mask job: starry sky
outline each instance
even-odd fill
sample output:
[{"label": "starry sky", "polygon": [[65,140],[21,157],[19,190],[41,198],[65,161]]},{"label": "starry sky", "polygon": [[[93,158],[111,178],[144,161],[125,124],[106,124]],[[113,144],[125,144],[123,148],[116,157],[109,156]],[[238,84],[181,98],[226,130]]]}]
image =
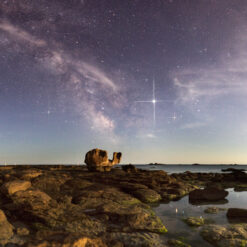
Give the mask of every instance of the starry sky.
[{"label": "starry sky", "polygon": [[75,0],[0,0],[0,163],[34,164],[71,163],[83,163],[85,152],[96,147],[111,151],[121,151],[123,155],[122,163],[141,163],[158,162],[171,164],[182,163],[247,163],[247,0]]}]

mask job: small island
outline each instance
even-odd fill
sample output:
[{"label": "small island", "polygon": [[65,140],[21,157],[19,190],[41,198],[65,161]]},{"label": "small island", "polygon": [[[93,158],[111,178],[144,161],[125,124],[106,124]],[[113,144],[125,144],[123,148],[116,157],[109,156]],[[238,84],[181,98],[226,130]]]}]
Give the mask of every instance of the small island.
[{"label": "small island", "polygon": [[150,163],[147,165],[152,166],[159,166],[164,165],[164,166],[168,164],[160,163]]}]

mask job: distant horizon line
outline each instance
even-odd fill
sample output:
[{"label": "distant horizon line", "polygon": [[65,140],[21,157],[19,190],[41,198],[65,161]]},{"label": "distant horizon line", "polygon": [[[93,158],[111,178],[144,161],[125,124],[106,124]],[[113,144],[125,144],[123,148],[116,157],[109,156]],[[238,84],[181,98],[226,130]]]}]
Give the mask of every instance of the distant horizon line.
[{"label": "distant horizon line", "polygon": [[[191,165],[195,166],[212,165],[223,165],[221,166],[227,165],[231,166],[242,165],[247,165],[247,164],[239,163],[169,163],[142,163],[144,164],[136,163],[127,163],[123,164],[117,164],[121,166],[124,165],[145,165],[149,166],[154,165],[152,166],[158,165],[156,166],[167,165]],[[87,165],[84,163],[31,163],[7,163],[5,164],[0,164],[0,166],[9,166],[26,165],[68,165],[66,166],[73,165]]]}]

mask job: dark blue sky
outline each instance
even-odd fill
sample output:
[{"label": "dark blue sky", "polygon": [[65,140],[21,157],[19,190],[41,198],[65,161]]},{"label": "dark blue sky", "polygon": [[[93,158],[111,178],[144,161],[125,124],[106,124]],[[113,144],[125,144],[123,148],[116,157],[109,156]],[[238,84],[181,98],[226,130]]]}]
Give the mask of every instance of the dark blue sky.
[{"label": "dark blue sky", "polygon": [[[150,1],[142,0],[98,0],[54,0],[26,1],[6,0],[0,3],[0,163],[83,163],[85,153],[90,149],[96,147],[113,151],[123,151],[123,163],[147,163],[152,162],[175,163],[247,163],[247,106],[246,102],[247,90],[247,2],[243,0],[161,0]],[[155,82],[155,99],[153,95],[153,86]]]}]

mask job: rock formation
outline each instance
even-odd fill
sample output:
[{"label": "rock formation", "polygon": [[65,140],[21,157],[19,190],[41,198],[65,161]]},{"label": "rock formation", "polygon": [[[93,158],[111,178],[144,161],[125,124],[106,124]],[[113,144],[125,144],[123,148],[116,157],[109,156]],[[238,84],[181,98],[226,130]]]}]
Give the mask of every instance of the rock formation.
[{"label": "rock formation", "polygon": [[7,243],[10,238],[12,237],[13,233],[13,227],[8,221],[6,217],[4,212],[0,209],[0,246],[1,246]]},{"label": "rock formation", "polygon": [[[187,244],[175,239],[169,240],[174,236],[178,236],[176,230],[165,236],[159,236],[167,231],[161,220],[157,217],[152,209],[156,204],[148,204],[146,203],[168,202],[179,199],[190,193],[190,198],[195,199],[196,203],[202,201],[202,204],[214,204],[215,199],[218,205],[227,194],[224,189],[235,187],[247,189],[247,183],[236,179],[232,174],[206,173],[194,173],[168,174],[163,171],[142,170],[134,166],[127,166],[122,169],[113,169],[109,172],[91,172],[84,166],[74,165],[70,166],[54,165],[45,166],[39,165],[23,165],[21,166],[0,166],[0,246],[51,247],[85,246],[98,247],[141,247],[190,246]],[[202,231],[201,235],[204,240],[215,246],[244,246],[247,236],[247,224],[244,224],[247,213],[243,204],[243,209],[229,209],[227,215],[228,222],[235,224],[227,225],[215,225],[210,219],[190,217],[189,224],[194,226],[203,224],[196,232]],[[107,154],[99,156],[99,150],[87,155],[88,160],[93,162],[93,153],[98,160],[108,165],[117,161],[120,157],[115,154],[112,161],[107,160]],[[207,212],[218,212],[217,208],[212,208]],[[226,217],[224,212],[216,217]],[[191,246],[206,246],[201,243]]]},{"label": "rock formation", "polygon": [[243,222],[246,222],[247,220],[247,209],[235,208],[229,208],[227,212],[227,218],[230,219],[236,219],[243,220]]},{"label": "rock formation", "polygon": [[203,227],[201,234],[202,238],[214,246],[246,246],[247,232],[247,224],[233,224],[228,226],[216,225],[211,224]]},{"label": "rock formation", "polygon": [[8,182],[3,185],[2,185],[0,189],[2,193],[7,195],[11,195],[19,191],[24,191],[28,189],[30,186],[31,188],[31,183],[28,181],[19,180],[16,180]]},{"label": "rock formation", "polygon": [[190,203],[204,201],[217,201],[225,199],[225,198],[228,194],[228,192],[223,189],[216,188],[210,187],[208,187],[204,189],[197,189],[189,193],[189,199]]},{"label": "rock formation", "polygon": [[129,173],[132,172],[137,172],[137,169],[134,165],[130,164],[128,165],[124,165],[122,166],[122,170],[123,170]]},{"label": "rock formation", "polygon": [[113,166],[120,163],[120,162],[122,155],[120,152],[114,152],[113,155],[113,159],[111,160],[108,159],[108,155],[107,151],[99,149],[96,148],[86,153],[85,158],[85,162],[89,171],[110,171]]}]

